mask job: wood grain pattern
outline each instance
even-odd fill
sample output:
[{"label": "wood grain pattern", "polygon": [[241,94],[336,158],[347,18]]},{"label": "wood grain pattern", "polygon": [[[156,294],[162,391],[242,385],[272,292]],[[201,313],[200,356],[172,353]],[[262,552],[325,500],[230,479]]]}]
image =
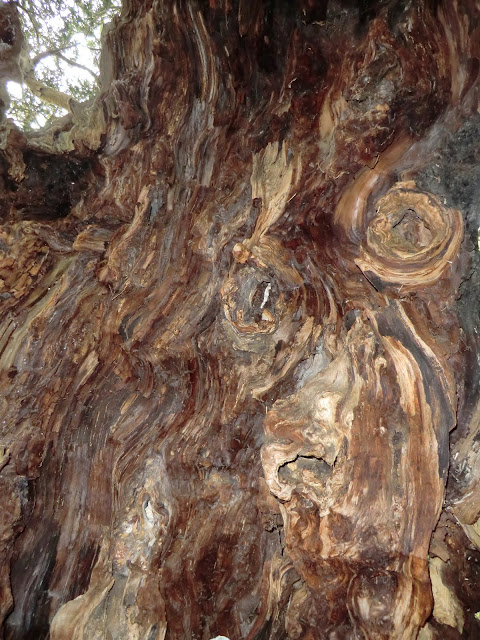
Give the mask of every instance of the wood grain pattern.
[{"label": "wood grain pattern", "polygon": [[1,127],[0,181],[0,402],[1,448],[0,610],[5,640],[76,639],[208,640],[222,634],[231,640],[475,638],[478,632],[479,494],[478,324],[480,273],[475,245],[478,226],[480,9],[474,0],[406,3],[389,0],[356,4],[344,0],[252,3],[241,0],[124,1],[121,14],[103,35],[101,96],[42,133],[23,134],[8,120]]}]

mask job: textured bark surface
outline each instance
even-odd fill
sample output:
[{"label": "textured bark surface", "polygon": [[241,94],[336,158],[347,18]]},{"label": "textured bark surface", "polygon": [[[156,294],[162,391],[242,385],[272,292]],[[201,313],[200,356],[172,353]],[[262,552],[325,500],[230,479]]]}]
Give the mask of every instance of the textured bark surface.
[{"label": "textured bark surface", "polygon": [[[397,2],[197,0],[128,1],[104,37],[101,96],[43,133],[25,135],[8,122],[1,129],[0,326],[1,452],[0,609],[4,639],[90,640],[94,639],[207,640],[221,634],[231,639],[476,639],[480,632],[480,525],[479,346],[480,270],[476,248],[480,191],[480,7],[472,0]],[[0,73],[13,76],[19,49],[12,8],[2,7]]]}]

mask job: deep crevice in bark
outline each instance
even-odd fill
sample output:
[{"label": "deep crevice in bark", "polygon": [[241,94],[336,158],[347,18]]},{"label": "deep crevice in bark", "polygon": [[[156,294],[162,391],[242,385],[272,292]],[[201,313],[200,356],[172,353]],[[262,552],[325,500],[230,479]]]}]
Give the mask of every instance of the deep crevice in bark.
[{"label": "deep crevice in bark", "polygon": [[77,112],[44,133],[26,136],[7,123],[2,130],[0,264],[1,449],[0,491],[3,496],[0,579],[4,638],[141,638],[208,640],[222,633],[232,640],[341,638],[474,638],[479,624],[474,615],[480,595],[477,573],[480,464],[478,382],[478,194],[479,16],[476,2],[252,3],[193,0],[147,3],[130,0],[104,39],[102,94],[88,112]]}]

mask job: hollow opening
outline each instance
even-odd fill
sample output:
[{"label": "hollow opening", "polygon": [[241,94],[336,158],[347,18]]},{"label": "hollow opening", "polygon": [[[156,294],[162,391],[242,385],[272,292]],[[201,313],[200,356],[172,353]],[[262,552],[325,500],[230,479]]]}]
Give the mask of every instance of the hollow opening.
[{"label": "hollow opening", "polygon": [[307,484],[305,485],[316,484],[325,485],[332,473],[332,468],[324,459],[311,456],[298,456],[295,460],[286,463],[279,468],[279,479],[284,484]]},{"label": "hollow opening", "polygon": [[392,236],[396,244],[400,245],[403,249],[414,250],[422,249],[432,244],[434,235],[430,227],[422,217],[418,215],[414,209],[406,209],[395,224],[392,225]]}]

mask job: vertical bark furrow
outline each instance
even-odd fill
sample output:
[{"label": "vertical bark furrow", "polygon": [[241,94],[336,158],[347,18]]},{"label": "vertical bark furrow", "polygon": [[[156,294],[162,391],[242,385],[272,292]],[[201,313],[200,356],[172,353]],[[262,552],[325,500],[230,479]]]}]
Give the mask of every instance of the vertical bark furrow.
[{"label": "vertical bark furrow", "polygon": [[[103,38],[102,93],[88,115],[74,115],[57,130],[27,136],[7,123],[1,143],[0,315],[0,487],[4,500],[0,533],[0,608],[4,638],[209,640],[221,634],[232,640],[346,638],[397,639],[475,637],[476,562],[480,546],[478,484],[478,413],[476,393],[465,389],[465,378],[478,375],[475,311],[462,324],[456,309],[459,294],[474,299],[479,260],[468,263],[477,226],[476,189],[460,185],[465,168],[478,165],[474,124],[478,105],[479,14],[476,2],[347,2],[129,1]],[[445,484],[452,464],[448,500],[445,504]],[[468,145],[459,132],[473,129]]]}]

